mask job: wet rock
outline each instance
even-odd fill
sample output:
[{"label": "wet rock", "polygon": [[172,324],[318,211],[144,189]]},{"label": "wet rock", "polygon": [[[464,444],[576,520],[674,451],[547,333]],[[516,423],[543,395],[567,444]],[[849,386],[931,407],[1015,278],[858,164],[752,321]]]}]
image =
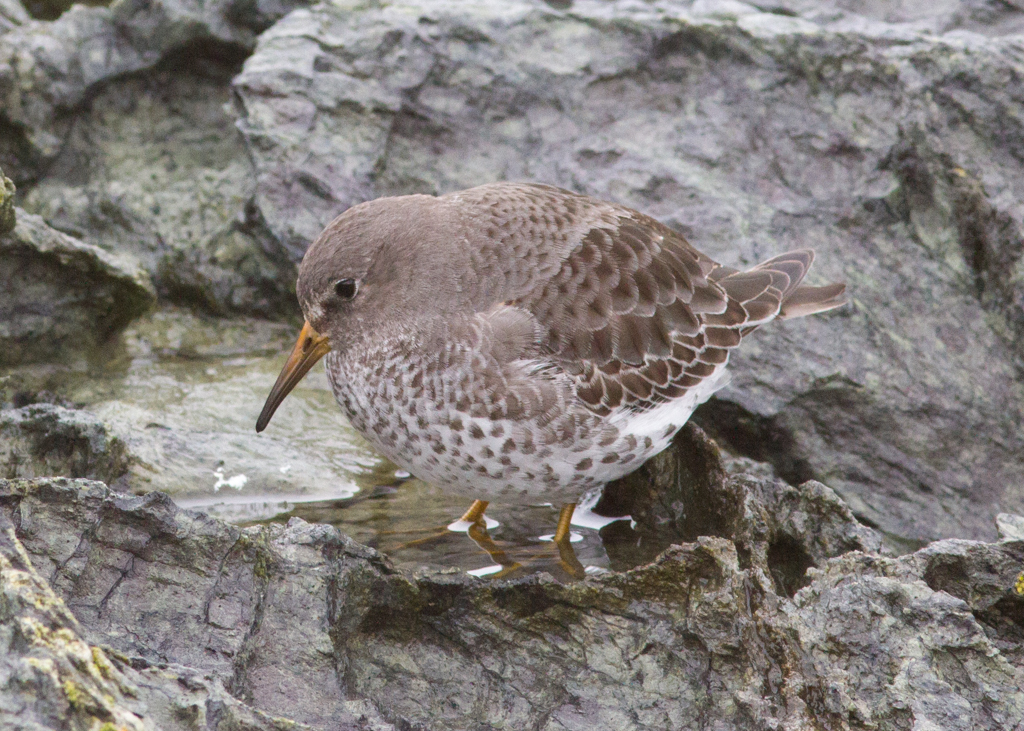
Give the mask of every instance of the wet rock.
[{"label": "wet rock", "polygon": [[[548,3],[518,2],[464,7],[437,0],[401,5],[325,4],[295,11],[264,33],[233,85],[240,103],[240,123],[257,171],[256,205],[274,236],[294,259],[327,221],[352,203],[380,195],[445,192],[499,179],[537,179],[630,204],[680,229],[701,249],[730,265],[746,266],[782,250],[809,245],[820,251],[814,277],[849,282],[852,303],[833,314],[765,327],[735,355],[733,385],[701,410],[700,423],[737,453],[772,464],[793,485],[815,478],[835,489],[861,519],[881,529],[892,547],[907,551],[940,536],[994,537],[993,519],[998,510],[1024,510],[1024,389],[1020,377],[1024,338],[1023,155],[1020,148],[1019,37],[1005,35],[1024,14],[1001,4],[987,26],[976,3],[945,3],[942,22],[932,26],[910,3],[883,13],[876,4],[796,4],[769,11],[736,2]],[[963,31],[983,27],[992,37]]]},{"label": "wet rock", "polygon": [[15,189],[14,184],[4,176],[2,170],[0,170],[0,235],[6,234],[13,230],[15,223],[14,197]]},{"label": "wet rock", "polygon": [[[857,522],[849,508],[830,488],[813,480],[796,487],[772,475],[756,475],[740,470],[728,470],[718,447],[696,424],[687,424],[674,438],[672,446],[626,477],[607,485],[594,512],[610,516],[631,515],[638,540],[630,545],[629,554],[615,557],[625,565],[637,565],[637,557],[652,558],[671,544],[696,540],[701,536],[719,536],[734,541],[742,567],[754,566],[773,577],[778,593],[791,596],[808,581],[806,570],[824,565],[829,559],[851,551],[878,552],[881,548],[881,534]],[[611,529],[625,530],[624,524],[612,524]]]},{"label": "wet rock", "polygon": [[14,230],[0,238],[0,289],[6,294],[0,301],[0,365],[8,366],[26,362],[82,356],[105,342],[153,304],[154,294],[148,278],[129,257],[110,253],[48,227],[41,218],[21,211]]},{"label": "wet rock", "polygon": [[[377,552],[354,543],[332,528],[302,522],[242,529],[175,507],[162,495],[124,498],[91,481],[37,480],[0,482],[0,512],[9,517],[30,558],[80,620],[86,641],[106,645],[138,667],[184,668],[224,687],[248,706],[325,729],[354,722],[353,698],[379,710],[396,727],[442,729],[477,727],[686,728],[714,724],[726,728],[924,726],[953,729],[1012,729],[1024,712],[1024,669],[1013,645],[1024,582],[1019,576],[1024,543],[943,542],[897,560],[858,550],[822,561],[791,600],[755,561],[743,561],[734,541],[712,536],[670,548],[649,566],[563,586],[541,575],[515,581],[489,582],[458,574],[427,572],[405,577]],[[843,519],[833,496],[814,485],[800,489],[783,527],[798,513],[832,516],[834,533]],[[770,513],[761,497],[779,490],[750,485],[742,516]],[[769,553],[767,533],[750,532],[751,556]]]},{"label": "wet rock", "polygon": [[0,411],[0,472],[7,478],[50,476],[82,477],[101,480],[114,487],[124,488],[131,459],[125,444],[119,439],[110,435],[106,426],[101,420],[86,412],[44,403]]}]

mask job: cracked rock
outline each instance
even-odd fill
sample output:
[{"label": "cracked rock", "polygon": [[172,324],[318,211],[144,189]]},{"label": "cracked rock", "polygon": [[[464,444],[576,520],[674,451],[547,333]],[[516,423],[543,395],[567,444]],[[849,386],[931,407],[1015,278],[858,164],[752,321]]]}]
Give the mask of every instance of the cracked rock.
[{"label": "cracked rock", "polygon": [[[1013,729],[1024,713],[1024,688],[1019,617],[1024,601],[1024,543],[945,541],[897,559],[870,551],[822,547],[792,598],[771,570],[771,537],[804,520],[852,523],[831,494],[816,484],[792,489],[748,476],[744,509],[736,513],[743,542],[712,536],[671,547],[648,566],[562,585],[541,574],[513,581],[486,581],[448,572],[399,573],[384,557],[325,526],[302,522],[241,529],[175,506],[164,496],[125,497],[95,482],[51,479],[0,482],[0,507],[33,562],[79,619],[85,641],[109,647],[133,667],[160,668],[182,677],[192,672],[210,686],[219,684],[247,707],[323,729],[374,723],[430,729],[565,727],[638,729],[699,727],[711,724],[730,729],[841,727],[862,728],[928,726],[946,729]],[[755,528],[785,504],[775,527]]]}]

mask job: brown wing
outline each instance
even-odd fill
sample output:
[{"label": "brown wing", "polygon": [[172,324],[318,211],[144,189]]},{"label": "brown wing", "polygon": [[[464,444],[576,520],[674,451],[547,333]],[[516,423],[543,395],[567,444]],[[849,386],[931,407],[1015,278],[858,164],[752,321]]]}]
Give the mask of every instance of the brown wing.
[{"label": "brown wing", "polygon": [[652,218],[633,210],[547,186],[498,183],[453,195],[474,208],[484,235],[473,251],[478,297],[485,302],[496,298],[532,314],[539,323],[547,356],[577,380],[577,395],[593,410],[602,414],[624,405],[640,409],[680,396],[716,371],[747,332],[777,316],[787,297],[799,298],[798,314],[839,305],[842,288],[798,287],[814,256],[810,250],[790,252],[743,273],[722,267],[692,247],[682,236]]},{"label": "brown wing", "polygon": [[[710,376],[727,361],[730,350],[739,345],[743,337],[764,323],[781,316],[798,316],[826,310],[843,304],[844,285],[834,284],[821,287],[799,286],[813,259],[813,250],[800,250],[782,255],[743,273],[719,267],[708,274],[707,281],[725,294],[726,306],[721,312],[694,312],[698,327],[695,333],[670,332],[671,352],[666,356],[649,352],[643,363],[638,365],[614,359],[603,363],[583,363],[577,378],[577,395],[597,413],[606,413],[623,405],[642,410],[663,402],[680,397]],[[788,311],[793,301],[792,314]]]}]

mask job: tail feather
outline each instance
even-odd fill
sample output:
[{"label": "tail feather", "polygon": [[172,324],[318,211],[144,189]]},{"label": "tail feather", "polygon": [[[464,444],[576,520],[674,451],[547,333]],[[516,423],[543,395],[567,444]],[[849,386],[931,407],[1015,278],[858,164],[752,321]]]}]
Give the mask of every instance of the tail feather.
[{"label": "tail feather", "polygon": [[788,276],[788,286],[781,290],[783,303],[795,291],[810,268],[815,256],[814,251],[809,248],[787,252],[755,266],[754,270],[782,272]]},{"label": "tail feather", "polygon": [[834,283],[821,286],[804,285],[797,288],[784,300],[778,316],[779,319],[795,318],[822,312],[836,308],[846,304],[848,300],[845,296],[845,284]]},{"label": "tail feather", "polygon": [[814,260],[814,250],[801,249],[784,253],[744,271],[720,266],[710,273],[708,278],[721,286],[730,298],[742,305],[743,320],[734,315],[730,320],[725,314],[714,318],[712,325],[743,326],[743,334],[772,319],[794,318],[830,310],[846,303],[844,284],[829,284],[821,286],[801,285],[802,281]]}]

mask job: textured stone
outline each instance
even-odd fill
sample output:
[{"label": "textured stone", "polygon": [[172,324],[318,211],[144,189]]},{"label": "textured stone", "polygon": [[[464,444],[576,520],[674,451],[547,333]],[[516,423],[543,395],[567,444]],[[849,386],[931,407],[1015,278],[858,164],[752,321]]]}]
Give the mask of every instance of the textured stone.
[{"label": "textured stone", "polygon": [[8,366],[26,362],[86,355],[105,342],[153,304],[154,294],[149,278],[128,255],[113,254],[48,227],[40,217],[19,212],[16,227],[9,233],[0,237],[0,290],[6,294],[0,301],[0,365]]},{"label": "textured stone", "polygon": [[101,480],[116,487],[122,486],[131,462],[125,443],[109,434],[105,423],[85,412],[45,403],[0,411],[0,474],[7,478],[61,475]]},{"label": "textured stone", "polygon": [[[159,493],[137,498],[118,496],[96,482],[60,480],[0,481],[0,512],[10,518],[27,553],[82,623],[82,637],[139,667],[176,675],[192,694],[220,684],[248,706],[324,729],[381,723],[373,707],[398,728],[715,728],[926,727],[949,729],[1015,729],[1024,712],[1023,674],[1019,617],[1024,603],[1024,542],[943,541],[897,560],[823,541],[792,600],[756,556],[771,556],[771,538],[808,522],[822,523],[826,535],[847,534],[871,543],[834,496],[817,484],[794,489],[776,481],[746,477],[744,502],[729,537],[706,537],[670,548],[649,566],[562,586],[543,575],[494,583],[452,573],[400,574],[377,552],[354,543],[331,528],[302,522],[241,529],[175,507]],[[205,679],[199,690],[189,685],[189,677]]]},{"label": "textured stone", "polygon": [[257,169],[256,205],[277,241],[296,259],[323,224],[352,203],[377,196],[412,192],[441,193],[499,179],[540,180],[632,205],[682,230],[702,251],[740,268],[797,245],[816,248],[818,281],[848,281],[853,303],[829,316],[763,329],[734,359],[733,385],[704,409],[699,421],[734,450],[770,463],[790,482],[820,479],[904,551],[941,536],[992,537],[995,512],[1024,507],[1024,392],[1019,375],[1024,337],[1021,182],[1024,178],[1018,119],[1024,116],[1019,37],[999,35],[1024,15],[1010,7],[987,28],[993,38],[962,30],[982,26],[973,4],[944,4],[944,20],[937,27],[907,19],[911,4],[895,9],[892,22],[812,3],[772,13],[738,2],[598,2],[453,5],[442,0],[374,4],[326,4],[295,11],[264,33],[233,85],[239,99],[240,124]]},{"label": "textured stone", "polygon": [[293,268],[250,205],[252,166],[233,126],[228,81],[259,33],[294,6],[290,0],[226,0],[199,4],[174,0],[129,0],[106,7],[73,6],[52,23],[21,19],[6,28],[0,11],[0,163],[28,195],[25,204],[31,212],[44,214],[50,224],[107,249],[135,253],[165,298],[214,312],[237,310],[267,314],[295,310],[290,296]]},{"label": "textured stone", "polygon": [[1024,540],[1024,516],[1006,513],[1001,513],[996,516],[997,531],[1001,540]]},{"label": "textured stone", "polygon": [[81,628],[65,605],[33,568],[10,523],[6,518],[0,518],[0,673],[0,723],[6,729],[96,729],[107,723],[107,727],[138,730],[155,728],[126,707],[136,691],[101,649],[87,644],[80,638]]},{"label": "textured stone", "polygon": [[[35,731],[42,729],[105,730],[232,731],[241,727],[253,731],[279,731],[310,728],[287,719],[277,718],[252,708],[232,697],[217,678],[175,664],[149,665],[138,659],[132,661],[115,651],[87,644],[82,638],[82,627],[33,566],[9,521],[3,516],[0,520],[0,637],[4,651],[0,656],[0,721],[5,729]],[[391,727],[379,721],[375,712],[362,704],[351,703],[353,724],[338,726],[342,730],[386,731]]]},{"label": "textured stone", "polygon": [[0,39],[0,107],[4,124],[10,126],[5,152],[20,162],[13,174],[16,183],[23,174],[33,178],[38,160],[49,160],[58,152],[70,121],[67,113],[81,104],[99,83],[158,65],[167,56],[210,43],[250,49],[259,33],[294,6],[278,0],[259,0],[249,3],[228,0],[202,4],[165,0],[146,2],[131,0],[113,4],[110,8],[75,5],[53,22],[28,21],[8,30]]},{"label": "textured stone", "polygon": [[242,52],[229,46],[207,46],[175,52],[153,68],[110,82],[96,83],[87,103],[75,112],[75,121],[53,163],[25,195],[24,207],[43,216],[50,225],[111,251],[131,253],[151,275],[160,298],[208,313],[246,312],[266,315],[293,311],[295,269],[267,232],[251,203],[255,185],[253,168],[230,111],[230,78],[238,71]]},{"label": "textured stone", "polygon": [[[607,516],[631,515],[637,542],[628,545],[616,544],[613,565],[631,566],[652,558],[672,544],[711,535],[733,539],[745,565],[753,565],[774,578],[777,592],[791,596],[807,582],[806,569],[822,565],[831,557],[851,551],[880,551],[880,534],[858,523],[845,503],[828,487],[812,480],[796,488],[771,475],[757,475],[736,466],[728,470],[718,446],[696,425],[689,423],[676,436],[671,447],[628,476],[606,486],[594,511]],[[610,524],[604,531],[624,530],[623,524]]]},{"label": "textured stone", "polygon": [[0,171],[0,235],[8,234],[14,228],[16,221],[14,206],[15,185],[3,175],[2,169]]}]

